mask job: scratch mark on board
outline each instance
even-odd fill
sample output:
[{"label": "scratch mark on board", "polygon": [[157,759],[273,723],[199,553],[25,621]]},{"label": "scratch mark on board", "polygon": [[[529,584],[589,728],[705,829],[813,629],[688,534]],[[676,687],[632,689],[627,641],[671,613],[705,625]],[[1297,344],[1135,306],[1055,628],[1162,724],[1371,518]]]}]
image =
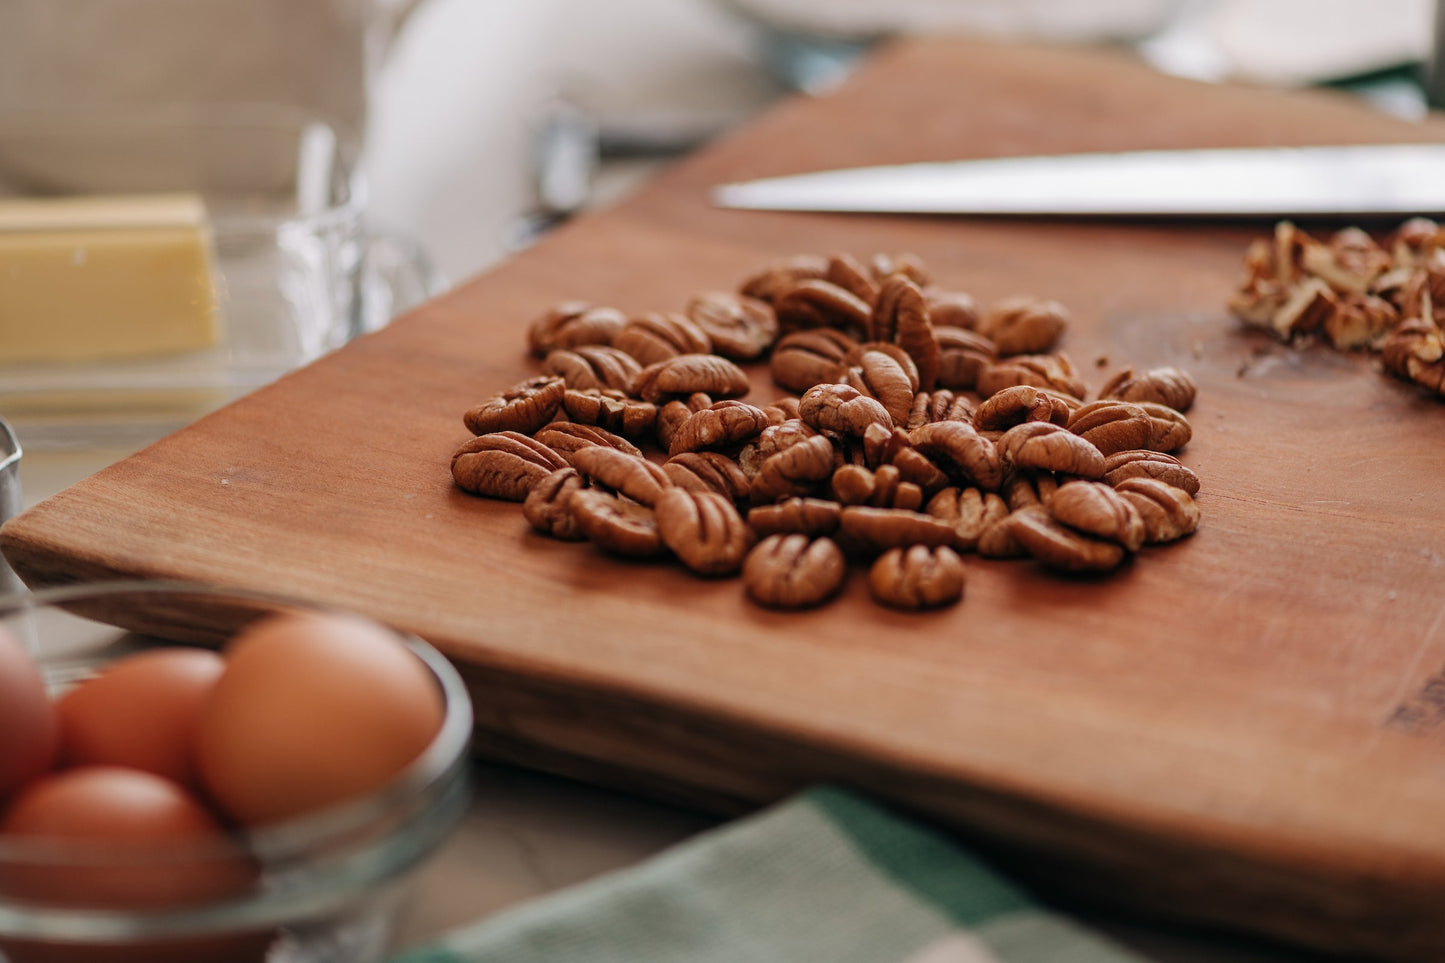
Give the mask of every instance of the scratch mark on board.
[{"label": "scratch mark on board", "polygon": [[1445,622],[1445,603],[1442,603],[1422,637],[1409,664],[1401,676],[1399,684],[1390,702],[1394,707],[1382,726],[1375,730],[1366,748],[1367,752],[1373,750],[1385,729],[1416,731],[1433,728],[1445,720],[1445,670],[1428,679],[1412,698],[1405,698],[1410,685],[1441,627]]}]

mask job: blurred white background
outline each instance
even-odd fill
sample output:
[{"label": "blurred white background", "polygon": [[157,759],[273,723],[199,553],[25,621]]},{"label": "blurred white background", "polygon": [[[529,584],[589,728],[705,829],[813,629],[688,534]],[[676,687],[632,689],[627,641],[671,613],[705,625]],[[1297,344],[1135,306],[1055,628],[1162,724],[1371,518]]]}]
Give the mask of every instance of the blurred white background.
[{"label": "blurred white background", "polygon": [[[908,29],[968,29],[995,35],[1067,39],[1126,38],[1166,70],[1211,80],[1234,78],[1273,84],[1296,84],[1368,73],[1425,57],[1431,40],[1432,0],[951,0],[889,2],[822,0],[527,0],[425,0],[403,31],[375,90],[368,148],[374,217],[379,225],[420,240],[448,278],[457,282],[502,258],[516,241],[520,220],[537,208],[537,147],[546,120],[562,97],[600,125],[604,135],[687,143],[700,133],[723,129],[762,109],[786,89],[768,67],[776,65],[778,36],[765,34],[739,12],[773,14],[788,25],[811,24],[833,34],[886,22]],[[597,170],[590,203],[606,203],[624,192],[659,161],[611,161]],[[1396,97],[1394,108],[1408,112],[1419,106]]]}]

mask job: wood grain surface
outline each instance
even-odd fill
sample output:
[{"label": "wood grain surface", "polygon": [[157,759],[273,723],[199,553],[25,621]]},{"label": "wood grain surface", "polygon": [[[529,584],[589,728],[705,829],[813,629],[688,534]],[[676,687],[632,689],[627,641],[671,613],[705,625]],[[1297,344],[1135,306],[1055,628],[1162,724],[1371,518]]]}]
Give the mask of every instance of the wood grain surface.
[{"label": "wood grain surface", "polygon": [[[1339,94],[1209,86],[1158,77],[1118,53],[932,40],[891,46],[833,95],[789,102],[675,167],[620,207],[578,220],[481,278],[33,508],[0,532],[4,553],[31,584],[126,576],[180,578],[294,594],[359,610],[424,635],[462,665],[475,692],[481,753],[730,810],[746,809],[820,778],[857,786],[957,828],[1029,878],[1135,908],[1403,962],[1445,959],[1445,513],[1445,406],[1379,374],[1370,359],[1276,345],[1240,331],[1224,310],[1246,244],[1268,224],[1007,220],[751,213],[712,209],[706,189],[723,181],[848,165],[1074,150],[1440,139],[1445,123],[1412,124],[1375,114]],[[988,301],[1018,292],[1051,296],[1077,316],[1065,346],[1095,390],[1120,364],[1184,366],[1201,385],[1185,460],[1203,479],[1201,531],[1177,546],[1149,549],[1110,579],[1060,579],[1023,562],[971,561],[966,601],[941,613],[905,615],[873,605],[858,574],[838,602],[816,612],[783,615],[747,604],[737,580],[699,581],[675,566],[627,564],[531,533],[516,505],[480,500],[456,490],[447,471],[465,409],[535,370],[523,349],[526,323],[551,304],[576,297],[633,311],[679,308],[692,292],[732,286],[765,261],[795,252],[917,251],[942,283]],[[756,398],[776,395],[759,371]]]}]

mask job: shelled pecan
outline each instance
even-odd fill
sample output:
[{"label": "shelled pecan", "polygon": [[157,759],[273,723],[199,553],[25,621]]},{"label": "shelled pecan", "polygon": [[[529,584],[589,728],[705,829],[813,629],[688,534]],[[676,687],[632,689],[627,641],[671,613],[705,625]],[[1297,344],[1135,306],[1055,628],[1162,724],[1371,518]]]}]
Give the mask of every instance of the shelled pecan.
[{"label": "shelled pecan", "polygon": [[[787,610],[819,605],[843,589],[851,565],[868,566],[867,589],[880,604],[909,610],[949,604],[960,599],[967,576],[961,552],[993,559],[1034,557],[1047,567],[1072,574],[1108,571],[1147,546],[1184,537],[1197,527],[1199,478],[1174,455],[1193,434],[1185,415],[1198,389],[1178,368],[1122,369],[1089,401],[1082,376],[1056,345],[1068,322],[1068,309],[1047,299],[1022,297],[982,306],[968,294],[931,285],[928,268],[913,254],[892,254],[863,259],[839,253],[786,259],[764,267],[735,290],[699,293],[680,311],[650,311],[624,318],[617,310],[569,301],[533,320],[526,339],[545,370],[465,412],[464,423],[479,434],[455,451],[451,470],[458,489],[517,502],[532,529],[561,540],[587,540],[606,552],[632,558],[671,559],[700,577],[741,576],[746,595],[760,605]],[[1401,304],[1432,320],[1437,297],[1445,297],[1445,234],[1416,223],[1397,237],[1390,253],[1351,233],[1324,245],[1288,230],[1249,255],[1258,294],[1300,330],[1346,325],[1361,339]],[[1385,364],[1425,383],[1445,366],[1439,329],[1424,321],[1390,328]],[[763,362],[786,395],[766,403],[745,401],[752,379],[736,362]],[[1325,315],[1303,295],[1313,271],[1337,283],[1321,303],[1354,306]]]}]

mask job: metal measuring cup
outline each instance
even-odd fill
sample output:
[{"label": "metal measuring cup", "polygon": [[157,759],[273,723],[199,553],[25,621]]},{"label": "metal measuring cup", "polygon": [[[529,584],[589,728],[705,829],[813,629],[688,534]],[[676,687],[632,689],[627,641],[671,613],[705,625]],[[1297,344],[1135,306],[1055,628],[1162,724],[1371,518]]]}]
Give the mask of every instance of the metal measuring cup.
[{"label": "metal measuring cup", "polygon": [[[19,470],[22,450],[17,437],[8,423],[0,418],[0,523],[18,513],[22,506],[22,497]],[[25,586],[0,555],[0,594],[20,590]]]}]

